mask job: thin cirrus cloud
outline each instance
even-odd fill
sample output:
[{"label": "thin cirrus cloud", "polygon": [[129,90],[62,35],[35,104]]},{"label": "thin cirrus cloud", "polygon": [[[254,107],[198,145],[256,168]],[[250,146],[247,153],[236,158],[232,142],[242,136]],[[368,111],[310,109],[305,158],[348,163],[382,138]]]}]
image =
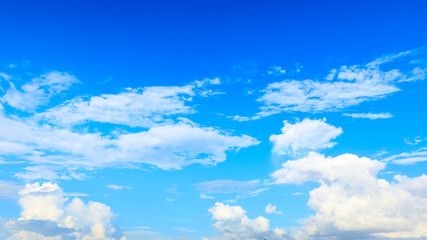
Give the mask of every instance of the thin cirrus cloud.
[{"label": "thin cirrus cloud", "polygon": [[[261,91],[262,95],[256,100],[262,104],[259,112],[250,117],[238,116],[232,117],[233,120],[242,121],[256,120],[265,117],[283,112],[298,112],[315,113],[336,111],[340,111],[348,107],[357,105],[363,102],[382,99],[400,90],[397,84],[401,82],[411,82],[426,79],[427,66],[424,61],[414,61],[414,59],[425,59],[424,53],[427,49],[421,48],[379,58],[365,65],[343,66],[338,69],[332,69],[326,77],[326,81],[310,79],[302,80],[288,79],[278,82],[269,83],[266,88]],[[409,66],[410,70],[391,69],[387,69],[387,62],[402,61],[404,65]],[[410,61],[406,57],[411,57]]]},{"label": "thin cirrus cloud", "polygon": [[22,187],[13,182],[0,180],[0,199],[9,199],[16,198],[18,197],[17,193]]},{"label": "thin cirrus cloud", "polygon": [[374,120],[377,119],[383,119],[392,118],[393,116],[392,114],[388,113],[344,113],[343,116],[348,116],[354,118],[362,118]]},{"label": "thin cirrus cloud", "polygon": [[[226,152],[258,144],[257,140],[247,135],[235,136],[228,132],[212,127],[203,127],[179,116],[194,112],[193,107],[185,105],[194,97],[215,95],[215,91],[210,91],[209,86],[221,84],[219,79],[205,79],[180,87],[176,86],[164,87],[148,87],[138,90],[133,89],[117,94],[107,94],[85,100],[79,97],[44,111],[40,111],[25,117],[16,117],[10,114],[10,109],[4,109],[0,113],[0,146],[9,146],[3,149],[6,163],[22,159],[32,165],[25,167],[27,171],[16,173],[18,177],[26,179],[48,178],[50,180],[59,179],[82,178],[77,172],[78,168],[90,169],[104,167],[151,165],[164,170],[179,169],[192,164],[213,165],[226,160]],[[38,84],[49,89],[43,91],[46,96],[58,93],[68,88],[71,82],[78,82],[68,74],[55,72],[46,74],[22,86]],[[79,125],[97,122],[111,124],[101,130],[80,130]],[[142,130],[129,132],[129,128],[136,126],[146,128]],[[6,77],[9,82],[13,82],[13,77]],[[12,107],[9,100],[2,101]],[[42,89],[38,85],[33,89]],[[40,102],[36,96],[35,103]],[[117,123],[121,126],[110,126]],[[8,89],[2,99],[7,95]],[[32,94],[24,96],[35,96]]]},{"label": "thin cirrus cloud", "polygon": [[270,140],[273,144],[273,152],[283,155],[293,155],[302,153],[313,150],[317,150],[327,148],[331,148],[338,143],[331,141],[343,133],[343,131],[340,127],[336,127],[327,123],[326,124],[326,119],[313,120],[309,119],[305,119],[299,122],[291,123],[284,121],[284,126],[281,130],[283,134],[273,135],[270,136]]},{"label": "thin cirrus cloud", "polygon": [[344,239],[357,236],[361,239],[371,239],[375,236],[405,238],[415,238],[423,236],[427,230],[427,223],[425,217],[427,213],[427,175],[412,178],[400,175],[394,175],[394,181],[390,182],[384,179],[377,178],[378,173],[385,168],[386,163],[350,154],[346,154],[335,157],[326,157],[317,153],[311,153],[306,157],[284,163],[281,168],[271,175],[277,184],[301,184],[308,181],[317,182],[321,185],[311,191],[308,205],[317,213],[304,220],[303,233],[308,236],[323,236],[336,237]]},{"label": "thin cirrus cloud", "polygon": [[204,194],[228,194],[237,193],[241,194],[250,193],[262,185],[259,180],[242,181],[228,180],[215,180],[209,181],[201,182],[196,185],[196,190],[201,192]]},{"label": "thin cirrus cloud", "polygon": [[119,190],[128,189],[132,189],[132,187],[128,186],[117,185],[111,184],[112,185],[107,185],[107,188],[114,190]]},{"label": "thin cirrus cloud", "polygon": [[418,149],[410,152],[404,152],[402,153],[389,156],[383,159],[383,161],[387,162],[391,162],[395,164],[404,165],[408,165],[417,163],[427,161],[427,147],[422,147]]}]

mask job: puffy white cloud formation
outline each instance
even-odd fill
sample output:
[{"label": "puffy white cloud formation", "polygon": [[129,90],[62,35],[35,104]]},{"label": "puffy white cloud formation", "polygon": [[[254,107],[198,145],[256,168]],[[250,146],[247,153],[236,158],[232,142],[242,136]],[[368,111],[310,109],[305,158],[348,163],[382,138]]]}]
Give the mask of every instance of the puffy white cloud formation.
[{"label": "puffy white cloud formation", "polygon": [[246,216],[246,211],[239,206],[231,206],[218,202],[208,211],[212,214],[212,218],[217,221],[214,225],[216,230],[222,234],[223,236],[211,238],[212,240],[216,239],[227,240],[247,240],[264,239],[275,240],[291,239],[286,231],[277,228],[275,229],[270,229],[269,220],[261,216],[254,219],[251,219]]},{"label": "puffy white cloud formation", "polygon": [[67,73],[53,71],[42,75],[19,87],[14,84],[11,76],[4,75],[0,75],[3,79],[9,83],[9,88],[0,99],[0,102],[5,103],[12,107],[22,111],[34,111],[37,107],[48,103],[50,98],[70,88],[73,83],[78,83],[78,80],[73,76]]},{"label": "puffy white cloud formation", "polygon": [[284,126],[281,130],[282,134],[270,136],[270,141],[274,144],[273,151],[279,154],[293,154],[310,150],[329,148],[333,147],[337,143],[330,141],[341,134],[343,132],[341,128],[338,128],[326,123],[326,119],[320,120],[316,120],[304,119],[303,121],[292,124],[287,121],[284,121]]},{"label": "puffy white cloud formation", "polygon": [[270,203],[265,207],[265,212],[269,214],[275,213],[278,214],[282,214],[282,212],[278,211],[277,210],[277,206],[275,206]]},{"label": "puffy white cloud formation", "polygon": [[320,186],[310,192],[310,198],[308,204],[317,213],[306,219],[304,229],[307,236],[325,239],[372,238],[376,236],[391,237],[414,238],[427,237],[427,176],[423,175],[419,177],[411,178],[399,175],[395,175],[392,182],[377,178],[377,173],[385,167],[385,163],[350,154],[346,154],[335,157],[328,157],[315,153],[311,153],[306,157],[291,161],[285,162],[282,169],[278,170],[271,175],[279,183],[288,183],[300,184],[307,181],[319,182]]},{"label": "puffy white cloud formation", "polygon": [[65,198],[62,190],[57,184],[48,182],[40,185],[39,183],[29,184],[19,192],[20,196],[19,203],[22,208],[21,217],[16,220],[11,220],[6,223],[6,228],[13,233],[7,240],[24,240],[28,239],[41,240],[48,240],[52,239],[65,240],[77,239],[86,240],[125,240],[126,238],[120,233],[119,229],[115,228],[111,222],[113,215],[109,207],[104,204],[97,202],[90,202],[86,204],[79,198],[75,198],[71,200]]}]

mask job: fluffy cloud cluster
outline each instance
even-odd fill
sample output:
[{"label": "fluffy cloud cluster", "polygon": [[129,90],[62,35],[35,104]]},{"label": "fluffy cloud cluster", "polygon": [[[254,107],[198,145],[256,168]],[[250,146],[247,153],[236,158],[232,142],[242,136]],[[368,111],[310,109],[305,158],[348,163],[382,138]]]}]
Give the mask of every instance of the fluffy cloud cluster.
[{"label": "fluffy cloud cluster", "polygon": [[269,220],[261,216],[254,219],[251,219],[246,216],[246,211],[239,206],[230,206],[218,202],[208,211],[212,214],[212,218],[217,221],[214,225],[216,230],[222,234],[223,236],[211,238],[213,240],[217,239],[228,240],[241,240],[264,239],[275,240],[291,239],[286,231],[277,228],[275,229],[270,229]]},{"label": "fluffy cloud cluster", "polygon": [[310,198],[308,204],[317,213],[305,221],[304,229],[307,236],[316,237],[324,239],[371,238],[377,236],[390,237],[413,238],[427,237],[427,176],[423,175],[419,177],[411,178],[397,174],[391,182],[377,178],[377,173],[385,167],[385,163],[367,158],[360,158],[351,154],[346,154],[335,157],[328,157],[315,153],[311,153],[306,157],[292,161],[285,162],[282,168],[271,174],[278,184],[290,183],[299,184],[309,181],[317,182],[321,185],[310,192]]},{"label": "fluffy cloud cluster", "polygon": [[273,151],[279,154],[294,154],[307,151],[334,147],[333,146],[337,143],[330,141],[341,134],[343,132],[341,128],[335,127],[327,123],[325,119],[321,120],[316,120],[304,119],[303,121],[292,124],[287,121],[284,121],[284,126],[281,130],[283,134],[275,135],[271,135],[270,140],[274,145]]},{"label": "fluffy cloud cluster", "polygon": [[265,212],[269,214],[275,213],[278,214],[282,214],[282,212],[278,211],[277,210],[277,206],[275,206],[270,203],[265,207]]},{"label": "fluffy cloud cluster", "polygon": [[[217,93],[207,87],[220,84],[220,79],[206,79],[183,86],[155,87],[148,87],[140,89],[129,89],[117,94],[104,94],[87,98],[83,97],[74,98],[64,103],[44,111],[15,115],[13,109],[33,111],[40,105],[47,104],[50,97],[69,88],[78,79],[66,73],[51,72],[34,79],[18,88],[13,83],[14,78],[4,74],[0,75],[10,86],[0,100],[10,106],[0,111],[0,152],[5,162],[26,160],[34,166],[26,166],[26,172],[17,173],[18,177],[29,179],[43,178],[48,179],[65,179],[81,177],[73,170],[80,168],[91,169],[101,167],[123,167],[147,164],[163,169],[178,169],[191,164],[213,165],[226,160],[226,152],[254,145],[258,143],[254,138],[244,135],[236,136],[216,128],[201,126],[179,116],[195,112],[192,107],[186,105],[195,96],[209,96]],[[68,170],[63,172],[65,166]]]},{"label": "fluffy cloud cluster", "polygon": [[74,239],[89,240],[124,240],[126,239],[117,228],[114,227],[111,222],[113,215],[109,207],[104,204],[97,202],[90,202],[86,204],[79,198],[75,198],[71,200],[65,198],[61,188],[56,184],[48,182],[40,185],[39,183],[29,184],[19,192],[20,196],[19,203],[22,208],[21,217],[16,220],[11,220],[4,225],[12,234],[7,240],[23,240],[27,239],[42,240],[70,240]]}]

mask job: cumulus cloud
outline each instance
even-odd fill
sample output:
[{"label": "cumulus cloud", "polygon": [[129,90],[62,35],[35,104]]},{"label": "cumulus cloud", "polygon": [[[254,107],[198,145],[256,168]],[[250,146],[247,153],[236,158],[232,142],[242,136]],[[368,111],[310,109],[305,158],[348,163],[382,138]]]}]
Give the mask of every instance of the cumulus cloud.
[{"label": "cumulus cloud", "polygon": [[12,234],[7,240],[42,239],[64,239],[101,240],[126,239],[117,228],[112,225],[112,219],[114,215],[111,211],[109,207],[104,204],[97,202],[84,203],[81,199],[77,198],[70,200],[66,198],[61,188],[55,183],[48,182],[43,184],[37,183],[31,184],[27,184],[25,188],[19,191],[20,198],[19,203],[22,208],[21,217],[15,220],[8,221],[5,226]]},{"label": "cumulus cloud", "polygon": [[344,113],[343,116],[348,116],[354,118],[364,118],[373,120],[378,119],[383,119],[392,118],[393,116],[392,114],[388,113],[354,113],[348,114],[350,113]]},{"label": "cumulus cloud", "polygon": [[72,84],[79,82],[75,77],[67,73],[55,71],[53,71],[32,79],[31,81],[19,87],[17,87],[15,83],[11,81],[11,77],[6,78],[2,77],[10,84],[9,89],[5,93],[0,99],[1,102],[6,104],[12,107],[22,111],[33,111],[41,105],[47,104],[52,96],[59,94],[64,91],[70,88]]},{"label": "cumulus cloud", "polygon": [[282,212],[278,211],[277,210],[277,206],[275,206],[270,203],[265,207],[265,212],[268,214],[276,213],[277,214],[282,214]]},{"label": "cumulus cloud", "polygon": [[418,238],[427,236],[427,177],[423,175],[419,177],[411,178],[399,175],[394,175],[394,181],[389,181],[377,178],[377,174],[385,168],[385,163],[350,154],[346,154],[335,157],[328,157],[315,153],[311,153],[306,157],[284,163],[282,168],[273,173],[272,176],[278,184],[299,184],[309,181],[318,182],[320,186],[311,191],[308,205],[317,213],[305,220],[304,230],[307,236],[318,237],[323,239],[372,238],[376,236],[409,238],[411,237]]},{"label": "cumulus cloud", "polygon": [[291,154],[295,154],[311,150],[315,150],[334,147],[337,143],[330,141],[338,137],[343,132],[341,128],[338,128],[326,123],[326,119],[320,120],[316,120],[304,119],[303,121],[292,124],[287,121],[284,121],[284,126],[281,130],[282,134],[270,136],[270,140],[273,144],[273,151],[279,154],[287,155]]},{"label": "cumulus cloud", "polygon": [[217,222],[213,225],[217,231],[223,235],[211,238],[208,238],[212,240],[219,239],[223,240],[256,239],[263,239],[276,240],[291,239],[288,232],[278,228],[270,229],[269,220],[261,216],[254,219],[251,219],[246,216],[246,212],[241,206],[231,206],[218,202],[208,211],[212,214],[212,218]]}]

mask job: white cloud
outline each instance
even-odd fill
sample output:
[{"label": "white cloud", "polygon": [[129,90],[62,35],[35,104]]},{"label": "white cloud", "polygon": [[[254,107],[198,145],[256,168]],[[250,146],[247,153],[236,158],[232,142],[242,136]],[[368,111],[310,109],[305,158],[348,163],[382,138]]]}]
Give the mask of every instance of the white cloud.
[{"label": "white cloud", "polygon": [[214,199],[214,197],[212,196],[210,196],[204,193],[201,193],[200,196],[201,199]]},{"label": "white cloud", "polygon": [[[31,165],[25,167],[25,171],[15,174],[20,178],[33,180],[42,178],[50,180],[58,179],[85,178],[76,172],[79,168],[92,169],[103,167],[133,167],[145,164],[152,165],[165,170],[176,169],[192,164],[214,165],[226,160],[226,152],[258,144],[257,140],[246,135],[234,136],[230,133],[211,127],[203,127],[179,116],[183,114],[194,113],[194,109],[186,104],[195,96],[205,96],[209,86],[221,84],[220,78],[199,80],[185,86],[155,87],[147,87],[139,89],[129,89],[118,94],[105,94],[88,98],[78,97],[45,111],[20,117],[9,113],[2,107],[0,113],[0,152],[4,162],[22,160],[28,161]],[[12,106],[18,105],[22,107],[12,95],[11,91],[15,91],[24,101],[35,105],[24,109],[33,111],[38,105],[47,103],[50,97],[69,88],[77,79],[67,73],[53,72],[34,79],[22,87],[22,91],[16,89],[13,82],[14,78],[2,73],[0,77],[11,86],[1,100]],[[109,124],[99,126],[96,122]],[[110,126],[115,123],[119,126]]]},{"label": "white cloud", "polygon": [[20,186],[13,182],[5,181],[0,180],[0,198],[7,199],[12,198],[16,198],[18,197],[17,193],[21,187],[22,186]]},{"label": "white cloud", "polygon": [[103,94],[99,96],[94,96],[87,99],[82,97],[75,98],[59,106],[50,109],[45,112],[38,114],[36,118],[41,119],[53,124],[63,126],[71,126],[89,122],[95,122],[119,124],[130,126],[150,127],[157,123],[170,122],[166,117],[178,114],[187,114],[195,111],[190,107],[185,105],[185,101],[190,101],[194,95],[193,84],[181,87],[148,87],[141,89],[127,89],[127,91],[116,94]]},{"label": "white cloud", "polygon": [[200,191],[204,193],[217,194],[221,194],[242,193],[248,193],[254,190],[260,186],[261,185],[259,181],[259,180],[244,181],[224,180],[212,180],[214,181],[209,181],[201,182],[196,185],[196,190]]},{"label": "white cloud", "polygon": [[27,184],[26,187],[19,192],[20,196],[19,203],[22,208],[21,217],[16,220],[11,220],[4,225],[12,234],[7,240],[42,239],[58,239],[111,240],[115,239],[126,240],[118,229],[113,226],[111,222],[113,214],[108,206],[98,202],[90,202],[86,204],[78,198],[68,200],[60,187],[54,183],[47,182],[43,184],[36,183],[32,184]]},{"label": "white cloud", "polygon": [[183,227],[174,227],[171,229],[182,232],[191,233],[197,232],[197,230],[185,228]]},{"label": "white cloud", "polygon": [[171,240],[174,238],[167,236],[166,236],[160,233],[144,229],[141,229],[137,230],[133,230],[123,231],[123,234],[126,236],[127,240]]},{"label": "white cloud", "polygon": [[395,164],[400,164],[404,165],[413,164],[418,162],[422,162],[427,161],[427,147],[423,147],[411,152],[406,152],[394,155],[392,155],[388,157],[383,159],[383,161],[388,162],[390,161]]},{"label": "white cloud", "polygon": [[335,78],[337,73],[337,69],[332,69],[329,74],[325,77],[325,79],[331,81]]},{"label": "white cloud", "polygon": [[285,69],[280,66],[271,66],[269,70],[267,70],[267,74],[270,75],[275,75],[279,76],[280,75],[284,75],[286,73],[286,69]]},{"label": "white cloud", "polygon": [[[303,80],[287,79],[280,82],[271,83],[262,91],[263,95],[256,100],[263,104],[260,108],[261,111],[254,115],[258,118],[250,117],[245,118],[240,117],[235,120],[256,120],[260,118],[283,112],[307,112],[314,113],[332,111],[340,111],[345,108],[359,104],[363,102],[381,99],[400,90],[397,84],[404,81],[411,81],[422,80],[426,78],[427,66],[421,61],[411,61],[419,57],[424,58],[421,53],[426,50],[420,49],[405,52],[380,58],[365,65],[343,66],[338,69],[332,69],[326,77],[326,81],[322,80],[307,79]],[[387,69],[386,63],[399,60],[402,61],[403,66],[409,65],[410,70],[405,71],[397,69]]]},{"label": "white cloud", "polygon": [[303,121],[292,124],[284,120],[284,126],[281,130],[282,134],[270,136],[270,141],[274,144],[273,151],[279,154],[295,154],[311,150],[315,150],[334,147],[337,143],[330,141],[341,134],[343,132],[341,128],[338,128],[326,123],[326,119],[320,120],[316,120],[304,119]]},{"label": "white cloud", "polygon": [[388,113],[354,113],[348,114],[350,113],[344,113],[343,116],[348,116],[354,118],[365,118],[373,120],[378,119],[383,119],[392,118],[393,116],[392,114]]},{"label": "white cloud", "polygon": [[64,91],[70,88],[73,83],[78,83],[78,80],[73,76],[67,73],[54,71],[41,75],[40,77],[34,78],[30,82],[23,85],[19,88],[15,86],[13,82],[8,80],[10,87],[0,99],[1,102],[7,104],[12,107],[22,111],[33,111],[41,105],[47,104],[52,96],[59,94]]},{"label": "white cloud", "polygon": [[[146,131],[131,133],[117,133],[102,136],[101,133],[74,132],[68,129],[62,129],[29,121],[15,120],[0,114],[0,142],[11,145],[22,146],[9,149],[9,155],[20,159],[24,159],[41,166],[27,167],[28,173],[19,173],[18,177],[33,179],[45,177],[49,179],[66,178],[69,173],[65,172],[61,174],[56,173],[58,168],[67,167],[77,167],[92,168],[110,166],[129,166],[129,164],[149,164],[164,169],[180,169],[185,166],[192,164],[214,165],[225,160],[227,151],[234,150],[254,145],[258,143],[255,139],[245,135],[241,136],[233,136],[229,133],[212,128],[201,127],[185,119],[181,119],[177,124],[171,125],[155,126]],[[23,148],[27,151],[19,151]]]},{"label": "white cloud", "polygon": [[133,188],[129,186],[113,185],[107,185],[108,188],[115,190],[130,189],[131,189]]},{"label": "white cloud", "polygon": [[264,91],[264,95],[257,99],[265,105],[260,108],[262,111],[257,115],[262,116],[266,116],[284,111],[291,112],[297,111],[300,112],[314,112],[335,111],[370,100],[376,100],[384,97],[389,94],[396,92],[401,90],[392,83],[403,75],[396,70],[389,71],[384,73],[377,69],[361,70],[355,67],[344,67],[337,77],[343,81],[327,82],[323,82],[311,80],[286,80],[269,84]]},{"label": "white cloud", "polygon": [[209,211],[212,214],[212,218],[217,221],[214,225],[217,231],[223,236],[210,238],[211,239],[231,240],[244,239],[263,239],[276,240],[291,239],[288,232],[281,229],[270,229],[269,220],[261,216],[254,219],[251,219],[246,216],[246,211],[239,206],[230,206],[217,202],[214,207],[210,208]]},{"label": "white cloud", "polygon": [[416,136],[412,141],[408,138],[405,138],[404,141],[406,144],[411,145],[416,145],[424,141],[420,136]]},{"label": "white cloud", "polygon": [[277,206],[275,206],[270,203],[265,207],[265,211],[267,214],[271,214],[273,213],[278,214],[282,214],[282,212],[278,211],[277,210]]},{"label": "white cloud", "polygon": [[423,175],[419,177],[411,178],[399,175],[395,175],[393,183],[377,177],[378,172],[385,168],[385,163],[367,158],[360,158],[351,154],[346,154],[335,157],[326,158],[322,155],[315,153],[310,153],[307,157],[284,163],[283,168],[271,174],[277,183],[288,183],[300,184],[307,181],[319,182],[320,186],[310,192],[310,198],[308,204],[317,213],[305,220],[304,231],[309,236],[331,239],[336,238],[340,239],[355,238],[362,239],[376,236],[409,238],[413,237],[418,238],[427,236],[427,177]]}]

